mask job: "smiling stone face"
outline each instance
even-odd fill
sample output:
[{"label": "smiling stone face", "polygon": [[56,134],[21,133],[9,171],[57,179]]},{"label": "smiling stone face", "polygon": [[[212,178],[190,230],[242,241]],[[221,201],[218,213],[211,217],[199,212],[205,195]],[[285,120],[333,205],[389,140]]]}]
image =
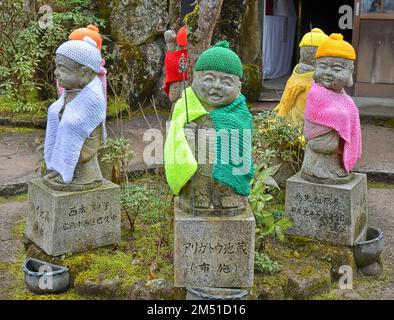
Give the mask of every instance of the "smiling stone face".
[{"label": "smiling stone face", "polygon": [[239,77],[235,75],[217,71],[207,70],[209,71],[197,71],[194,73],[194,77],[192,85],[193,90],[206,108],[211,109],[230,104],[237,98],[241,90],[241,82]]},{"label": "smiling stone face", "polygon": [[322,57],[316,60],[316,68],[314,74],[314,80],[322,85],[328,89],[332,90],[336,92],[340,92],[343,87],[348,86],[352,86],[353,82],[352,76],[354,68],[354,64],[353,60],[343,58],[335,57]]}]

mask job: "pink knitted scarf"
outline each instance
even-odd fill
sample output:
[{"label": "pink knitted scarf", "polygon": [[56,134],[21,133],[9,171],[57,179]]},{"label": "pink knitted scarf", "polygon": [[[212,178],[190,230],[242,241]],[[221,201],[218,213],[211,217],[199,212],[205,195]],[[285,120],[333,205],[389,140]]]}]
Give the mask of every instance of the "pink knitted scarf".
[{"label": "pink knitted scarf", "polygon": [[[351,97],[346,94],[343,89],[340,94],[326,88],[318,83],[314,82],[307,96],[305,114],[305,120],[315,124],[328,127],[334,129],[345,142],[344,146],[343,159],[345,169],[348,173],[353,169],[357,161],[361,156],[362,148],[361,141],[361,129],[358,109],[354,103]],[[307,140],[311,139],[317,136],[318,130],[313,130],[313,126],[305,126],[304,133]]]}]

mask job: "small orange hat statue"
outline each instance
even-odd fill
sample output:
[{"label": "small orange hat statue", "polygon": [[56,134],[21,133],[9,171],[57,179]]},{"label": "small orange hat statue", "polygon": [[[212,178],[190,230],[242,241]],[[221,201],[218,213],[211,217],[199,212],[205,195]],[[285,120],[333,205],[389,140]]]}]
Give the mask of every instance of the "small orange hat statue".
[{"label": "small orange hat statue", "polygon": [[96,43],[97,44],[97,48],[101,51],[102,47],[102,39],[99,33],[99,28],[93,25],[89,25],[85,28],[80,28],[73,31],[69,36],[69,40],[84,40],[85,37],[89,37],[93,39]]},{"label": "small orange hat statue", "polygon": [[187,34],[186,25],[184,25],[184,26],[180,28],[177,34],[176,39],[177,42],[179,46],[184,47],[188,46],[187,45]]}]

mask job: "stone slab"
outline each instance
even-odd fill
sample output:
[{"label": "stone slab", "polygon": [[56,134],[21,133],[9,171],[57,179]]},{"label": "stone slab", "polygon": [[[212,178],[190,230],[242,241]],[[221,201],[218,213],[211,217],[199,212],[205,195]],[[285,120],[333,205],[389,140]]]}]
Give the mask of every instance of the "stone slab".
[{"label": "stone slab", "polygon": [[55,191],[47,187],[40,178],[29,182],[29,201],[30,209],[27,217],[26,236],[49,255],[56,256],[68,253],[74,253],[109,245],[119,242],[121,234],[120,191],[120,187],[105,179],[101,187],[86,191],[74,192]]},{"label": "stone slab", "polygon": [[355,241],[359,238],[365,238],[368,221],[367,196],[367,176],[356,172],[354,180],[347,184],[335,185],[318,184],[309,182],[301,178],[299,172],[287,180],[286,187],[286,212],[292,218],[294,225],[290,228],[286,230],[286,234],[304,236],[330,243],[351,246],[353,246]]},{"label": "stone slab", "polygon": [[232,217],[209,217],[193,216],[182,211],[179,207],[179,201],[177,197],[174,204],[175,218],[174,263],[174,287],[198,287],[247,288],[253,286],[254,272],[255,230],[255,220],[249,206],[245,214]]}]

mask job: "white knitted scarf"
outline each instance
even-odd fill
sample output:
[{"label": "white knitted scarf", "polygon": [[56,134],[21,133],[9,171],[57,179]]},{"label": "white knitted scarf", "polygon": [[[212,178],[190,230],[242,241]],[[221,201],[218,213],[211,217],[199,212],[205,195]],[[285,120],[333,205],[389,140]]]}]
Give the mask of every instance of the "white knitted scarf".
[{"label": "white knitted scarf", "polygon": [[73,178],[74,172],[79,159],[83,144],[96,127],[103,123],[106,117],[106,103],[101,82],[99,78],[95,77],[72,101],[68,103],[59,122],[59,113],[64,103],[66,91],[64,91],[60,98],[49,107],[48,113],[44,152],[45,161],[48,169],[56,171],[62,176],[64,183],[71,183]]}]

